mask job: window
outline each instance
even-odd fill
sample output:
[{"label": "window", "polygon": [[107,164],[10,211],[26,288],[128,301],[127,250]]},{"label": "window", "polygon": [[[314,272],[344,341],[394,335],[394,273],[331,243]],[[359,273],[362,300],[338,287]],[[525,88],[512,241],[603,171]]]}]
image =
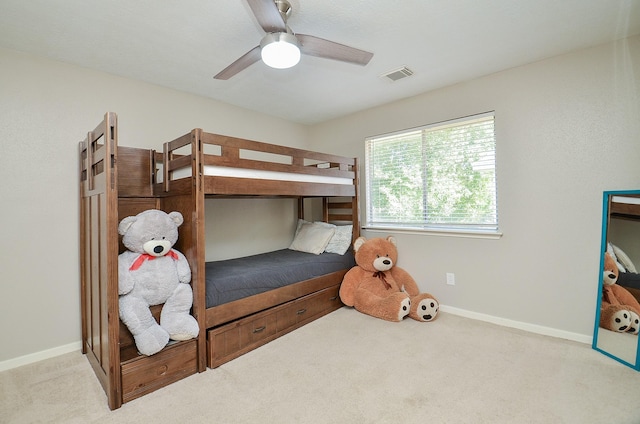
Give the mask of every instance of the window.
[{"label": "window", "polygon": [[366,219],[368,228],[380,228],[413,229],[470,232],[497,232],[494,113],[491,112],[366,139]]}]

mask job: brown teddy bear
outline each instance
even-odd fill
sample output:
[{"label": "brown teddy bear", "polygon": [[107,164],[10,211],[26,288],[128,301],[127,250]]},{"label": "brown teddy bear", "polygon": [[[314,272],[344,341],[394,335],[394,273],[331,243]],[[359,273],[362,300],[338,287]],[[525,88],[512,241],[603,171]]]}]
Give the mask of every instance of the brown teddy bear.
[{"label": "brown teddy bear", "polygon": [[355,307],[359,312],[389,321],[401,321],[407,315],[418,321],[432,321],[437,315],[439,308],[439,304],[435,297],[427,293],[421,293],[414,279],[403,269],[395,266],[398,254],[395,240],[392,236],[385,238],[375,238],[368,240],[360,236],[354,243],[356,265],[345,274],[339,292],[341,300],[345,305]]},{"label": "brown teddy bear", "polygon": [[637,335],[640,330],[640,304],[637,300],[628,290],[621,286],[616,284],[619,275],[619,271],[615,261],[608,253],[605,253],[604,260],[603,283],[603,289],[600,314],[600,327],[618,332],[628,332]]}]

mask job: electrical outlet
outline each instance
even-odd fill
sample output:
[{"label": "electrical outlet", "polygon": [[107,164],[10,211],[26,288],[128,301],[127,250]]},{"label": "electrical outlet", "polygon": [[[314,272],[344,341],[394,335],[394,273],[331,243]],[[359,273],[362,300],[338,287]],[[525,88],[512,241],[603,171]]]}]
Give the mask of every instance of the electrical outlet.
[{"label": "electrical outlet", "polygon": [[453,273],[446,273],[446,284],[449,285],[455,285],[455,274]]}]

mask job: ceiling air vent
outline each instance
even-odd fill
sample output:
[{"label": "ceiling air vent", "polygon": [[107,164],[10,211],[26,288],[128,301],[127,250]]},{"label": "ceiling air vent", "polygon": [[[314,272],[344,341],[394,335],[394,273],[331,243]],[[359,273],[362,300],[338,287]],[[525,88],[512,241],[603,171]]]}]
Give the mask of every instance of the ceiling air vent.
[{"label": "ceiling air vent", "polygon": [[401,67],[401,68],[390,71],[381,75],[382,78],[386,78],[392,81],[396,81],[410,76],[413,75],[413,71],[406,67]]}]

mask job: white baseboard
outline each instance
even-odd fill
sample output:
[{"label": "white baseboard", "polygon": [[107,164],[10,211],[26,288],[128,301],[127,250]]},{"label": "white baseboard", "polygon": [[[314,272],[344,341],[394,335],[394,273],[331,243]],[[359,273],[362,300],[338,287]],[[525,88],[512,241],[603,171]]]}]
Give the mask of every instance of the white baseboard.
[{"label": "white baseboard", "polygon": [[506,319],[498,317],[457,308],[444,305],[441,305],[441,310],[448,313],[461,316],[468,318],[526,331],[533,333],[574,341],[591,345],[593,337],[582,334],[575,333],[544,326]]},{"label": "white baseboard", "polygon": [[[511,320],[444,305],[441,305],[441,310],[445,312],[477,320],[548,336],[565,339],[587,344],[592,344],[592,336],[585,335],[533,324]],[[82,345],[80,341],[73,343],[42,351],[12,359],[0,362],[0,372],[68,353],[81,350]]]},{"label": "white baseboard", "polygon": [[0,362],[0,372],[48,359],[61,355],[81,350],[83,344],[79,341],[73,343],[42,351],[7,360]]}]

